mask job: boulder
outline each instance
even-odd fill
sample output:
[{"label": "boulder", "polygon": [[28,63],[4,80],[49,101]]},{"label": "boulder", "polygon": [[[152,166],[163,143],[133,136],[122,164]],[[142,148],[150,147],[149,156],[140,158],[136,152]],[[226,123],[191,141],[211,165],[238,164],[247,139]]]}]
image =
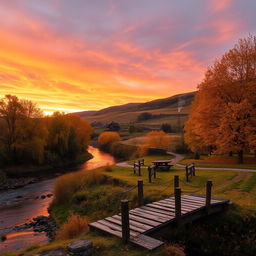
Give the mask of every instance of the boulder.
[{"label": "boulder", "polygon": [[91,241],[83,239],[79,240],[78,240],[71,243],[67,246],[67,249],[70,255],[75,256],[91,256],[93,252],[93,243]]}]

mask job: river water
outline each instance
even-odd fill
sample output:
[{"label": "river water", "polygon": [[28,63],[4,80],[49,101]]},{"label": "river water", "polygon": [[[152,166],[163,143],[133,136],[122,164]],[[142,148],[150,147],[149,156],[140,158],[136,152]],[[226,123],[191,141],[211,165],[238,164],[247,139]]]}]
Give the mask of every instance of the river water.
[{"label": "river water", "polygon": [[[54,182],[56,178],[53,178],[25,186],[17,189],[0,192],[0,235],[7,235],[7,240],[3,242],[0,241],[0,253],[22,249],[29,246],[46,243],[49,241],[44,233],[35,233],[31,228],[24,231],[20,231],[15,232],[12,227],[30,222],[34,217],[42,215],[44,216],[48,216],[47,209],[52,200],[52,197],[43,199],[41,199],[41,195],[45,195],[53,193]],[[98,149],[90,146],[88,150],[94,157],[79,167],[69,171],[85,171],[94,169],[109,164],[115,164],[115,159],[110,155],[102,152]]]}]

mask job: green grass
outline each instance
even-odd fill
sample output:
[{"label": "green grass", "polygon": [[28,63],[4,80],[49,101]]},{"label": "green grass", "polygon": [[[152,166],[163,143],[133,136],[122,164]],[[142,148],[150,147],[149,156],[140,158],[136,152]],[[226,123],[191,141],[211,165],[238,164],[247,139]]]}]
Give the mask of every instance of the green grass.
[{"label": "green grass", "polygon": [[246,182],[242,190],[243,192],[247,192],[248,193],[252,192],[252,190],[256,188],[256,174],[252,174],[252,175]]}]

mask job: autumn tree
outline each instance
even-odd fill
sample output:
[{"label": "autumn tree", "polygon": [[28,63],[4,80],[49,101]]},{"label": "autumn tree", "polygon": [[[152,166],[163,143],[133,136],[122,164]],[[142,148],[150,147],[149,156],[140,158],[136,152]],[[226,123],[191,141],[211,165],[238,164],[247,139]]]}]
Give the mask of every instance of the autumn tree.
[{"label": "autumn tree", "polygon": [[194,152],[206,147],[217,153],[226,153],[232,151],[237,152],[239,162],[243,163],[243,155],[245,151],[255,148],[255,129],[256,107],[256,37],[250,36],[248,38],[240,39],[236,45],[219,59],[215,61],[214,65],[206,71],[204,80],[198,87],[198,91],[194,100],[190,117],[185,126],[185,140]]},{"label": "autumn tree", "polygon": [[104,132],[100,134],[98,138],[98,143],[101,149],[102,148],[104,150],[109,150],[111,146],[114,142],[116,142],[120,141],[120,135],[116,132]]},{"label": "autumn tree", "polygon": [[146,136],[146,145],[150,148],[155,148],[168,149],[168,147],[170,144],[170,139],[168,135],[165,132],[161,131],[150,131],[152,132],[148,132]]}]

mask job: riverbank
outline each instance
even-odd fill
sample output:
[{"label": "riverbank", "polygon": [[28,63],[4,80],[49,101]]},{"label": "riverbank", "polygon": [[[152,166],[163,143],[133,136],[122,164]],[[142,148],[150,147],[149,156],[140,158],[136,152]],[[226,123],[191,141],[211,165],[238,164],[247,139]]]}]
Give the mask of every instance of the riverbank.
[{"label": "riverbank", "polygon": [[57,163],[50,165],[36,166],[32,165],[28,166],[10,166],[2,169],[1,171],[5,174],[5,178],[0,180],[0,191],[2,190],[15,189],[23,187],[27,185],[42,181],[42,180],[49,179],[59,176],[64,173],[68,172],[71,169],[79,168],[80,165],[93,158],[92,154],[88,152],[79,155],[75,160],[71,160],[65,161],[61,163]]}]

